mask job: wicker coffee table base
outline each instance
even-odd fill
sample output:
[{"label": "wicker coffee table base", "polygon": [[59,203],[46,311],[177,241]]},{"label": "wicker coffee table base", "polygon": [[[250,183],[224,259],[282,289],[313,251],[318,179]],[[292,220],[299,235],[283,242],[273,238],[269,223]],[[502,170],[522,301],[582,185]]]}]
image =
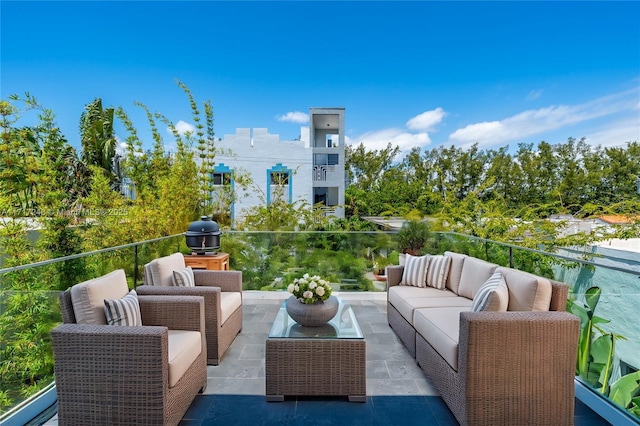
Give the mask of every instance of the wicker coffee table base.
[{"label": "wicker coffee table base", "polygon": [[285,396],[348,396],[349,402],[366,402],[366,348],[364,339],[278,338],[267,338],[266,345],[265,363],[266,395],[267,401],[283,401]]}]

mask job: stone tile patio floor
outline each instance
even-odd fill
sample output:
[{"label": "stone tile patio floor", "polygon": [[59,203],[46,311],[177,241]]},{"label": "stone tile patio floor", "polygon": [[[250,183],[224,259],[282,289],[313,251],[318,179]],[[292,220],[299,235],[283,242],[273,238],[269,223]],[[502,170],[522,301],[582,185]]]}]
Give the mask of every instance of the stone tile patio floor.
[{"label": "stone tile patio floor", "polygon": [[[386,318],[386,299],[384,293],[342,293],[339,297],[351,304],[366,340],[367,369],[367,395],[439,395],[435,389],[425,377],[415,361],[404,348],[388,325]],[[243,298],[243,329],[225,355],[220,366],[208,366],[208,383],[206,393],[219,394],[265,394],[265,342],[274,319],[283,299],[288,297],[288,293],[246,292]]]}]

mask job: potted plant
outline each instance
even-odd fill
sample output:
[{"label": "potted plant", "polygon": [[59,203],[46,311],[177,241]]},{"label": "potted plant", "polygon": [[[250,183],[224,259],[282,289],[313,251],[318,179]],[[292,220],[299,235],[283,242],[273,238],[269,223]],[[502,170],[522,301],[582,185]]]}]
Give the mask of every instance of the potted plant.
[{"label": "potted plant", "polygon": [[398,248],[400,252],[410,254],[415,256],[419,255],[431,235],[431,232],[429,223],[425,221],[414,220],[410,220],[405,222],[397,234]]},{"label": "potted plant", "polygon": [[390,264],[390,263],[389,259],[385,256],[379,255],[375,258],[373,265],[373,271],[374,275],[380,276],[384,276],[386,267]]}]

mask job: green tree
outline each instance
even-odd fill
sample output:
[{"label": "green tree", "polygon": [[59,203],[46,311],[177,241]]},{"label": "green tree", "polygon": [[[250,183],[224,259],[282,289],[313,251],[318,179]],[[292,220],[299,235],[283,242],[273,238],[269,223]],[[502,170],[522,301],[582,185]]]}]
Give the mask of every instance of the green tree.
[{"label": "green tree", "polygon": [[[117,142],[115,137],[114,126],[114,108],[103,108],[102,101],[99,97],[85,106],[80,118],[80,132],[82,148],[82,159],[86,165],[95,165],[109,172],[113,173],[113,160],[115,155]],[[119,178],[113,174],[113,180]]]}]

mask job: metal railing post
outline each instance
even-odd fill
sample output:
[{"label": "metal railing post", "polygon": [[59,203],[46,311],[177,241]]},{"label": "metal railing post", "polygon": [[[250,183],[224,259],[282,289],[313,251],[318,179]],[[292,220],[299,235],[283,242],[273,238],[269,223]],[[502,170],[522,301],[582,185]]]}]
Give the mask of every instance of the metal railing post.
[{"label": "metal railing post", "polygon": [[134,248],[134,288],[136,288],[138,284],[138,245],[135,245]]}]

